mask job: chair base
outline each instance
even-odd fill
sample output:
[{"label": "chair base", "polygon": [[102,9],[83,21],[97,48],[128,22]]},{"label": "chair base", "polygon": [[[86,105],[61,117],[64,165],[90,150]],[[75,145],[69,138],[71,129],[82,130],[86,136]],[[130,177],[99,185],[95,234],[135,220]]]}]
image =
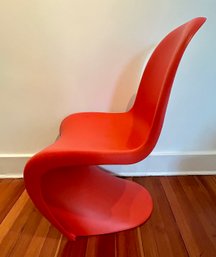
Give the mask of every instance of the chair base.
[{"label": "chair base", "polygon": [[151,197],[148,191],[140,185],[128,180],[116,177],[97,166],[77,166],[73,167],[65,167],[49,171],[41,177],[42,194],[47,206],[59,224],[55,224],[62,233],[70,239],[73,239],[77,236],[84,236],[116,232],[135,227],[139,225],[148,219],[152,211],[153,205]]}]

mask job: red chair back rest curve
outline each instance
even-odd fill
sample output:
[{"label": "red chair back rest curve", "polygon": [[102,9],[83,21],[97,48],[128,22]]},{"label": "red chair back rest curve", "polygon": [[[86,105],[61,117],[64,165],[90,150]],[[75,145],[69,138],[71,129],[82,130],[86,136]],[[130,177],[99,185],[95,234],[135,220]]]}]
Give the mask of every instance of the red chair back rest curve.
[{"label": "red chair back rest curve", "polygon": [[150,127],[149,143],[152,150],[159,136],[161,130],[170,93],[173,82],[179,63],[187,46],[194,35],[206,20],[204,17],[198,17],[182,25],[170,33],[159,43],[148,62],[142,77],[135,102],[132,110],[136,115],[144,120]]}]

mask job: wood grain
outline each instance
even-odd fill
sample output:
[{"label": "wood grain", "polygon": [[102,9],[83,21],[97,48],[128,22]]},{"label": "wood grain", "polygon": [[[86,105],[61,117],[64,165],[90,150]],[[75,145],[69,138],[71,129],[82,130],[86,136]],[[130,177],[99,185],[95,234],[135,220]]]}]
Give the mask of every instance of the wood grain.
[{"label": "wood grain", "polygon": [[[170,203],[171,207],[176,219],[176,221],[183,239],[188,252],[190,257],[195,257],[200,256],[204,257],[215,256],[216,252],[216,246],[212,242],[212,231],[216,232],[216,227],[210,221],[216,217],[215,206],[208,206],[209,209],[206,213],[206,201],[208,201],[208,194],[201,189],[201,187],[196,184],[196,177],[180,177],[178,178],[163,178],[161,179],[165,189],[168,200]],[[211,220],[207,220],[209,215],[211,216]],[[209,227],[204,227],[207,223]],[[208,230],[211,225],[213,227],[209,230]],[[199,204],[201,204],[201,208],[200,208]]]},{"label": "wood grain", "polygon": [[134,229],[106,235],[86,237],[81,237],[74,241],[69,241],[64,237],[39,213],[32,203],[24,189],[24,184],[22,179],[4,179],[0,180],[0,257],[18,257],[22,256],[27,257],[184,257],[188,256],[193,257],[216,257],[216,176],[183,176],[181,177],[142,177],[133,179],[148,189],[152,196],[154,204],[154,210],[149,220],[144,224]]},{"label": "wood grain", "polygon": [[142,185],[150,191],[154,202],[154,210],[149,220],[145,224],[140,227],[143,243],[144,255],[149,257],[166,256],[168,257],[173,256],[179,256],[183,257],[188,256],[186,249],[177,225],[172,211],[166,195],[162,185],[158,177],[148,177],[144,179],[142,178],[138,178],[134,180]]},{"label": "wood grain", "polygon": [[22,180],[18,179],[2,179],[0,182],[0,223],[1,223],[7,214],[16,202],[24,190],[24,184]]}]

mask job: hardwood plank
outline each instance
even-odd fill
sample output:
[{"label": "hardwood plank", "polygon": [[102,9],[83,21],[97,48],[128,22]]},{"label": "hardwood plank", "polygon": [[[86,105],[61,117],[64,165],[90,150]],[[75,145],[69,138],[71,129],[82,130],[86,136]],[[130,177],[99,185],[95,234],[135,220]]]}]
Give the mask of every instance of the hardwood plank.
[{"label": "hardwood plank", "polygon": [[[35,209],[33,205],[31,205],[31,212],[30,212],[26,221],[24,225],[22,226],[21,231],[17,232],[18,237],[10,252],[10,257],[13,257],[24,256],[31,242],[35,232],[37,229],[41,219],[42,219],[41,215]],[[31,202],[28,203],[31,204]],[[16,233],[16,231],[13,232]]]},{"label": "hardwood plank", "polygon": [[106,235],[98,236],[98,246],[97,253],[96,257],[115,257],[116,247],[116,234],[114,233]]},{"label": "hardwood plank", "polygon": [[[10,213],[6,217],[3,223],[4,226],[0,225],[2,230],[5,226],[8,230],[4,233],[4,237],[0,246],[0,257],[8,256],[12,257],[29,256],[33,257],[40,256],[53,256],[55,248],[47,248],[48,244],[44,247],[46,250],[43,249],[43,242],[49,242],[47,235],[49,234],[48,232],[52,233],[53,229],[58,235],[60,238],[60,233],[53,228],[49,231],[50,223],[44,218],[41,215],[34,207],[26,192],[24,192],[23,195],[24,200],[19,204],[18,204],[16,208],[12,208]],[[18,207],[20,208],[20,212],[16,212]],[[51,254],[47,255],[48,252],[51,252]],[[12,214],[16,214],[16,218],[14,220],[15,215]],[[42,250],[42,254],[40,254],[40,250]],[[11,226],[6,226],[9,224]]]},{"label": "hardwood plank", "polygon": [[0,182],[0,193],[1,191],[0,198],[0,223],[1,223],[14,204],[20,196],[24,190],[24,184],[22,179],[5,179]]},{"label": "hardwood plank", "polygon": [[94,236],[90,237],[89,236],[87,244],[85,257],[95,257],[97,253],[98,239],[98,237]]},{"label": "hardwood plank", "polygon": [[189,176],[187,177],[179,177],[179,180],[181,184],[183,189],[192,205],[197,217],[199,220],[205,232],[206,236],[212,243],[212,244],[215,248],[215,253],[216,251],[216,236],[215,238],[216,232],[216,206],[212,200],[208,192],[204,186],[203,185],[197,178],[197,176]]},{"label": "hardwood plank", "polygon": [[209,197],[211,197],[212,202],[214,202],[215,207],[216,205],[216,176],[197,176],[197,179],[200,181],[207,191],[209,195]]},{"label": "hardwood plank", "polygon": [[[23,210],[24,207],[27,203],[28,199],[29,199],[27,194],[26,191],[24,191],[8,214],[2,222],[0,228],[0,245],[4,238],[11,229],[11,228],[15,222],[17,218]],[[28,208],[27,211],[29,211]]]},{"label": "hardwood plank", "polygon": [[69,240],[65,237],[62,235],[62,236],[59,243],[58,248],[56,252],[55,257],[65,257],[68,255],[64,254],[66,246]]},{"label": "hardwood plank", "polygon": [[140,226],[139,230],[141,241],[141,246],[143,250],[143,256],[148,257],[159,257],[163,255],[159,255],[158,247],[157,246],[157,242],[155,238],[155,233],[153,228],[154,226],[152,222],[151,221],[151,217],[144,225]]},{"label": "hardwood plank", "polygon": [[43,245],[40,252],[40,257],[53,257],[57,256],[62,238],[62,236],[61,234],[54,226],[50,225],[49,228],[49,230],[45,238]]},{"label": "hardwood plank", "polygon": [[28,246],[24,255],[24,257],[39,257],[40,255],[40,253],[44,243],[49,230],[50,224],[45,218],[41,218],[41,219],[29,245]]},{"label": "hardwood plank", "polygon": [[9,183],[10,183],[15,179],[11,179],[7,178],[9,179],[0,179],[0,189],[2,193],[5,187],[6,189],[7,185],[9,185]]},{"label": "hardwood plank", "polygon": [[86,237],[79,237],[75,240],[77,241],[70,241],[64,237],[61,243],[59,251],[57,255],[57,257],[85,257],[87,242],[88,238]]},{"label": "hardwood plank", "polygon": [[16,202],[16,208],[12,208],[10,212],[6,217],[2,223],[0,229],[0,234],[1,238],[0,249],[1,257],[10,256],[10,255],[13,251],[16,252],[16,253],[18,257],[18,254],[15,249],[18,243],[20,237],[25,226],[26,222],[32,213],[33,209],[33,206],[26,193],[24,192],[22,196],[20,198],[22,197],[22,202],[19,198],[20,202],[17,204]]},{"label": "hardwood plank", "polygon": [[79,237],[74,241],[67,241],[67,239],[64,239],[63,245],[64,245],[63,249],[59,250],[58,257],[100,257],[115,257],[115,234],[109,234],[107,235],[96,236],[86,237]]},{"label": "hardwood plank", "polygon": [[[196,199],[190,195],[191,191],[189,192],[187,181],[187,178],[170,178],[162,177],[161,180],[168,199],[170,203],[172,210],[174,214],[180,231],[186,246],[188,252],[190,257],[195,257],[199,256],[206,257],[215,257],[216,250],[215,247],[211,241],[207,232],[206,232],[200,219],[200,216],[197,211],[198,203]],[[194,193],[195,195],[199,191],[199,187],[196,187]]]},{"label": "hardwood plank", "polygon": [[134,229],[132,229],[117,233],[116,236],[116,257],[142,257],[142,252],[140,251],[139,238],[138,232],[136,228]]},{"label": "hardwood plank", "polygon": [[85,257],[102,257],[100,256],[107,257],[115,257],[115,234],[109,234],[105,235],[95,236],[89,237],[87,245]]},{"label": "hardwood plank", "polygon": [[6,178],[8,179],[0,179],[0,190],[1,190],[5,187],[12,181],[15,179]]},{"label": "hardwood plank", "polygon": [[141,231],[142,238],[143,244],[144,256],[152,257],[163,256],[169,257],[173,256],[182,256],[180,257],[188,256],[185,246],[178,229],[177,225],[165,193],[160,181],[160,177],[148,177],[144,178],[139,178],[133,179],[142,185],[147,189],[148,189],[152,196],[154,204],[153,212],[149,220],[140,227]]}]

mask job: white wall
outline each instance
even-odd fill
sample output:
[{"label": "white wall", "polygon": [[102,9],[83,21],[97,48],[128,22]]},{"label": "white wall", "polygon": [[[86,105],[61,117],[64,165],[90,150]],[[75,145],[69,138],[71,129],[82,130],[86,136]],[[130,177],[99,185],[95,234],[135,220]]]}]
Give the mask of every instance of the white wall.
[{"label": "white wall", "polygon": [[136,91],[144,62],[149,51],[164,35],[177,26],[196,16],[206,16],[208,20],[193,40],[187,50],[179,68],[171,97],[163,131],[154,153],[182,155],[190,153],[193,157],[193,153],[214,155],[216,151],[216,64],[215,60],[216,50],[216,14],[216,2],[212,0],[118,0],[101,1],[97,0],[86,1],[80,0],[40,0],[34,1],[25,0],[21,1],[0,1],[0,90],[0,115],[1,119],[0,130],[0,173],[21,172],[22,166],[11,165],[19,159],[30,156],[52,142],[56,138],[60,121],[68,114],[81,111],[123,111]]}]

